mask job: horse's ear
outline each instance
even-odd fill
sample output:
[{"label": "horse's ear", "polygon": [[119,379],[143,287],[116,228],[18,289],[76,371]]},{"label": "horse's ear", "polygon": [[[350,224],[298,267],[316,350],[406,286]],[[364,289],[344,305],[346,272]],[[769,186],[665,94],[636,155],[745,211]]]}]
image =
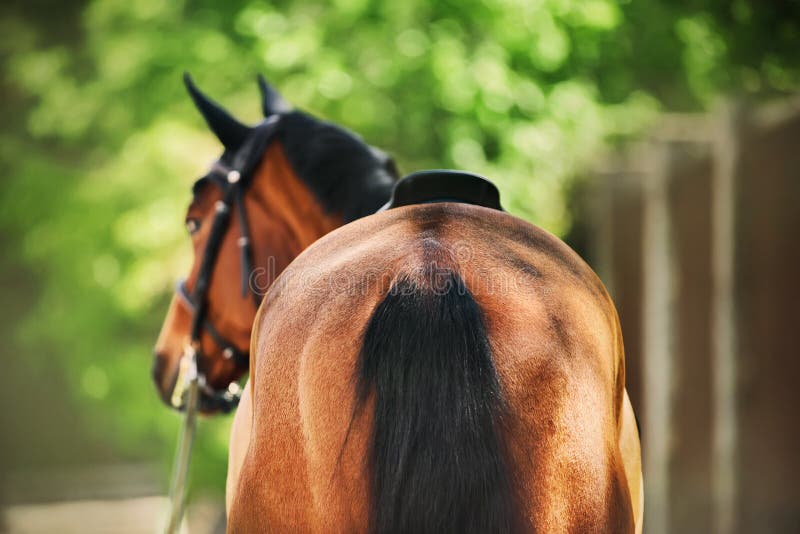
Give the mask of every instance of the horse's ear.
[{"label": "horse's ear", "polygon": [[195,105],[203,116],[208,125],[226,149],[235,149],[242,145],[250,131],[249,127],[239,122],[220,106],[201,92],[196,86],[188,73],[184,73],[184,83]]},{"label": "horse's ear", "polygon": [[399,170],[393,157],[386,152],[376,147],[369,145],[369,150],[385,171],[389,173],[393,178],[398,179],[400,176]]},{"label": "horse's ear", "polygon": [[259,74],[258,77],[258,83],[262,98],[262,110],[265,117],[268,117],[272,115],[291,111],[292,107],[273,87],[269,85],[265,78]]}]

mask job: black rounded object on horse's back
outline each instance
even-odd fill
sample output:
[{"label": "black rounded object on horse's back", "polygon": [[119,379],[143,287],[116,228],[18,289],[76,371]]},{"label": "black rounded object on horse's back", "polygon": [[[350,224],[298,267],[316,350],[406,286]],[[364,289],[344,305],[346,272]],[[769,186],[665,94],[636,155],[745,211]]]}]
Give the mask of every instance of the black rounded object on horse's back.
[{"label": "black rounded object on horse's back", "polygon": [[397,182],[394,187],[391,199],[382,209],[389,209],[409,205],[436,202],[457,202],[477,205],[503,211],[500,201],[499,190],[491,181],[477,174],[462,171],[441,169],[435,169],[416,172],[406,176]]}]

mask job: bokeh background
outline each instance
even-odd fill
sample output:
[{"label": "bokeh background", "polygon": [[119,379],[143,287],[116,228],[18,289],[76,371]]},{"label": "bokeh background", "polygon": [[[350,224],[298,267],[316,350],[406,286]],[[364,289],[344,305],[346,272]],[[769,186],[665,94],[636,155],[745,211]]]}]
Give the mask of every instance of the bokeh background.
[{"label": "bokeh background", "polygon": [[[713,169],[730,169],[749,145],[736,141],[741,117],[772,116],[767,128],[797,119],[795,97],[800,89],[800,3],[795,1],[641,0],[332,1],[228,2],[147,0],[5,1],[0,8],[0,110],[0,285],[3,294],[0,309],[0,472],[7,530],[30,531],[151,531],[164,493],[180,419],[159,403],[149,379],[150,354],[175,281],[188,268],[191,253],[182,222],[192,182],[221,151],[184,92],[180,74],[190,71],[201,87],[251,124],[260,119],[255,75],[262,72],[295,105],[347,127],[393,154],[403,172],[447,166],[481,173],[499,184],[506,209],[565,238],[595,266],[623,305],[623,329],[629,344],[632,394],[651,445],[653,532],[755,529],[796,532],[800,526],[796,490],[780,491],[751,517],[736,516],[742,500],[736,460],[715,457],[727,442],[718,417],[732,417],[721,404],[727,387],[737,399],[738,376],[719,375],[720,337],[676,348],[675,303],[717,287],[716,277],[741,256],[710,256],[694,291],[676,291],[675,273],[697,255],[691,247],[680,256],[669,228],[711,237],[690,246],[716,252],[720,220],[735,233],[746,226],[726,203],[725,175]],[[754,166],[748,194],[769,191],[759,213],[780,213],[776,224],[751,231],[786,235],[754,261],[751,272],[764,265],[783,264],[766,277],[782,288],[757,301],[767,310],[776,308],[769,299],[800,298],[789,276],[797,267],[797,168],[787,163],[800,146],[798,127],[761,142],[766,146],[792,139],[782,152],[763,156],[788,177],[762,183]],[[224,482],[229,416],[201,421],[192,471],[193,531],[209,530],[218,519]],[[764,387],[774,390],[798,377],[796,366],[781,374],[782,364],[800,357],[796,345],[777,345],[775,370]],[[688,351],[707,364],[703,381],[682,385],[675,357]],[[670,176],[680,174],[669,161],[696,162],[700,170],[678,183],[705,184],[700,192],[669,193]],[[707,415],[683,428],[683,414],[698,413],[695,402],[674,403],[675,393],[688,386],[707,393],[697,401]],[[708,306],[709,332],[737,330],[737,311],[719,316]],[[778,454],[777,471],[796,482],[798,463],[784,464]],[[798,322],[795,307],[777,307],[785,320]],[[797,408],[797,397],[783,395],[780,409]],[[752,458],[775,456],[763,441]],[[683,462],[676,441],[690,451]],[[645,390],[658,389],[648,405]]]}]

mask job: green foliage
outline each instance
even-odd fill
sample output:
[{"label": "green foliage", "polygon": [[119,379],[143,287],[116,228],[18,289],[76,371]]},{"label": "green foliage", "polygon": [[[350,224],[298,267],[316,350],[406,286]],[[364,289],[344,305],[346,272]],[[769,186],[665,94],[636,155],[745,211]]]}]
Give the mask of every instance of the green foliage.
[{"label": "green foliage", "polygon": [[[150,353],[175,279],[187,270],[191,252],[181,224],[191,182],[220,150],[185,96],[179,75],[190,70],[202,87],[251,123],[259,119],[255,74],[262,71],[295,105],[356,130],[370,142],[395,153],[403,171],[451,166],[481,173],[497,181],[508,209],[560,235],[570,227],[565,198],[572,177],[589,162],[604,142],[636,134],[651,123],[659,109],[700,110],[722,92],[772,94],[798,88],[798,3],[773,1],[768,9],[750,0],[669,3],[656,1],[556,0],[421,1],[381,2],[367,0],[244,2],[137,0],[96,0],[59,4],[36,2],[4,5],[0,33],[3,67],[3,122],[0,147],[5,169],[0,191],[0,236],[4,253],[22,258],[29,271],[34,310],[19,317],[13,344],[31,367],[49,365],[65,375],[97,435],[110,437],[122,455],[169,459],[179,420],[158,402],[149,380]],[[203,421],[196,481],[219,486],[224,476],[228,420]]]}]

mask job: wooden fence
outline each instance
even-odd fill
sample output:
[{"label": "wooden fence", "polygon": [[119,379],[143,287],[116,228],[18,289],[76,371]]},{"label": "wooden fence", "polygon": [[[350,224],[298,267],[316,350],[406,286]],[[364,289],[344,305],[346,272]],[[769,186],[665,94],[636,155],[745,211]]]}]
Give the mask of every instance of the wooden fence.
[{"label": "wooden fence", "polygon": [[645,531],[649,533],[692,532],[705,533],[800,532],[800,100],[759,107],[728,104],[709,116],[669,116],[648,139],[601,165],[579,197],[583,215],[577,222],[588,244],[588,258],[610,289],[619,310],[626,347],[628,388],[641,425],[645,479]]}]

